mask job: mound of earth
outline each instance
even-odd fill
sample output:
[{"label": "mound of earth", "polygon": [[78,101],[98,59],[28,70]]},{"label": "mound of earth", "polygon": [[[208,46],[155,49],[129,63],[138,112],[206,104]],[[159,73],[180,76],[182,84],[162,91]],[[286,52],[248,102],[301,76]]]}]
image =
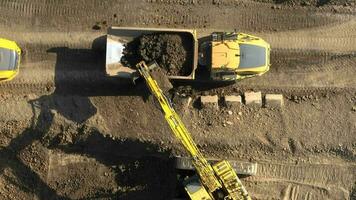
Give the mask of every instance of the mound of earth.
[{"label": "mound of earth", "polygon": [[192,59],[190,55],[192,50],[188,47],[192,45],[190,44],[189,39],[180,34],[175,34],[164,33],[160,34],[151,34],[143,35],[137,38],[133,42],[128,43],[124,51],[124,55],[121,61],[124,65],[134,68],[136,64],[142,60],[149,62],[155,61],[159,64],[161,68],[165,70],[168,75],[180,75],[182,76],[189,75],[191,71]]}]

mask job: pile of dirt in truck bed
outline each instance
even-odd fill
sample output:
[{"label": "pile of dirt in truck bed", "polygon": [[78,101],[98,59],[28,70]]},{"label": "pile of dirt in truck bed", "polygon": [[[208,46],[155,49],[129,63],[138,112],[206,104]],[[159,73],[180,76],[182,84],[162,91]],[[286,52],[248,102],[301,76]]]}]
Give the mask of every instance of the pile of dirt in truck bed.
[{"label": "pile of dirt in truck bed", "polygon": [[192,58],[192,51],[191,44],[188,39],[182,34],[177,34],[162,33],[158,34],[151,34],[143,35],[137,38],[133,41],[127,44],[121,62],[130,67],[134,68],[136,63],[142,60],[149,62],[155,61],[166,71],[168,75],[178,75],[185,76],[191,74]]}]

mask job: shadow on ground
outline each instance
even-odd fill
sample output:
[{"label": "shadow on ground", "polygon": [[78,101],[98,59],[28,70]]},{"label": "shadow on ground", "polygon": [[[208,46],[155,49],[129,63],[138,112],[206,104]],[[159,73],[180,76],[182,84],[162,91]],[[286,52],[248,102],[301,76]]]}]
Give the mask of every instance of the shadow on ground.
[{"label": "shadow on ground", "polygon": [[[49,49],[47,53],[57,53],[57,60],[55,68],[55,89],[53,93],[29,101],[33,110],[32,125],[12,140],[8,146],[0,149],[0,173],[3,173],[5,168],[10,168],[18,180],[13,182],[9,181],[25,192],[33,193],[40,200],[63,199],[71,199],[67,196],[59,194],[56,189],[49,186],[21,157],[22,152],[32,144],[39,141],[47,148],[71,154],[81,154],[94,159],[108,167],[125,165],[125,172],[118,168],[114,168],[116,179],[120,186],[124,188],[139,185],[143,186],[142,190],[130,192],[123,189],[116,192],[98,191],[92,198],[119,199],[146,199],[152,196],[156,199],[165,199],[171,190],[170,180],[172,180],[171,162],[168,158],[170,153],[161,151],[158,146],[150,143],[137,141],[117,141],[106,137],[96,129],[84,134],[79,134],[86,121],[96,114],[97,110],[90,100],[89,96],[122,95],[132,95],[143,96],[148,95],[148,91],[144,84],[140,86],[132,86],[127,83],[105,77],[104,69],[105,61],[101,46],[103,38],[99,38],[93,42],[93,49],[73,49],[62,47]],[[78,126],[77,134],[74,138],[73,143],[63,145],[58,137],[47,137],[53,124],[55,115],[60,115]]]},{"label": "shadow on ground", "polygon": [[54,79],[55,85],[55,89],[54,94],[61,95],[99,96],[138,96],[147,95],[148,91],[145,84],[133,84],[132,80],[126,79],[120,79],[116,77],[107,77],[105,70],[105,49],[106,37],[102,36],[93,41],[91,49],[74,49],[66,47],[57,47],[46,50],[48,53],[56,55],[57,59],[55,69],[55,75]]},{"label": "shadow on ground", "polygon": [[158,146],[148,142],[144,142],[129,140],[120,141],[112,140],[96,130],[93,130],[89,133],[85,134],[75,139],[73,144],[68,145],[52,144],[51,149],[58,149],[68,154],[78,154],[93,158],[106,166],[110,166],[116,175],[115,179],[120,188],[117,192],[111,193],[99,192],[89,198],[99,198],[122,199],[134,200],[139,199],[171,199],[175,187],[174,182],[175,178],[175,174],[172,161],[169,157],[170,152],[160,150]]}]

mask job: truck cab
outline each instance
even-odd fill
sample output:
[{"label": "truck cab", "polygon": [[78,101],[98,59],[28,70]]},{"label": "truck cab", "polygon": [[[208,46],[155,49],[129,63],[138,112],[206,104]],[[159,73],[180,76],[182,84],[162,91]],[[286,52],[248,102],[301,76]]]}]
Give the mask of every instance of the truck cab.
[{"label": "truck cab", "polygon": [[0,82],[12,80],[18,73],[19,71],[20,58],[21,54],[21,50],[15,42],[5,39],[0,38]]},{"label": "truck cab", "polygon": [[204,46],[203,53],[208,54],[204,56],[206,60],[205,63],[209,70],[211,79],[219,81],[233,81],[255,76],[259,76],[267,72],[270,66],[270,45],[262,39],[254,36],[242,33],[234,33],[236,32],[228,33],[219,32],[211,34],[211,39]]}]

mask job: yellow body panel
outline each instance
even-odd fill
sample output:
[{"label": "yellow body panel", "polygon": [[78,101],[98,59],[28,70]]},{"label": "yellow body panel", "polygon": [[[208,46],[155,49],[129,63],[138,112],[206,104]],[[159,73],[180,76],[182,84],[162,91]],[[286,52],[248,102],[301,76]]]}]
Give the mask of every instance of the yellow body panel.
[{"label": "yellow body panel", "polygon": [[3,48],[16,51],[16,52],[18,55],[18,61],[17,66],[15,70],[5,70],[7,71],[0,70],[0,82],[9,81],[16,77],[19,72],[19,67],[21,56],[21,50],[19,46],[13,41],[8,40],[6,39],[0,38],[0,48]]},{"label": "yellow body panel", "polygon": [[1,71],[0,69],[0,83],[5,81],[9,81],[16,77],[19,72],[18,68],[17,70],[7,71],[9,70],[5,71]]},{"label": "yellow body panel", "polygon": [[228,41],[224,42],[212,42],[212,66],[211,66],[213,70],[217,68],[219,69],[222,68],[236,68],[239,64],[239,60],[237,56],[235,55],[239,55],[239,48],[238,43],[237,43],[233,41]]},{"label": "yellow body panel", "polygon": [[12,50],[15,50],[17,53],[21,53],[21,50],[19,46],[13,41],[8,40],[6,39],[0,38],[0,48],[4,48]]},{"label": "yellow body panel", "polygon": [[213,168],[216,174],[220,179],[224,186],[227,191],[229,199],[236,199],[236,197],[242,197],[239,199],[247,200],[251,200],[251,198],[246,190],[243,186],[235,171],[227,160],[223,160],[213,165]]},{"label": "yellow body panel", "polygon": [[[270,64],[270,46],[267,42],[260,38],[250,35],[242,33],[238,33],[220,40],[211,41],[211,67],[210,65],[211,78],[217,80],[227,80],[225,81],[243,79],[249,77],[258,76],[263,74],[269,70]],[[265,64],[260,66],[243,67],[239,67],[240,63],[240,45],[244,44],[251,45],[264,48],[266,53],[265,58]]]}]

